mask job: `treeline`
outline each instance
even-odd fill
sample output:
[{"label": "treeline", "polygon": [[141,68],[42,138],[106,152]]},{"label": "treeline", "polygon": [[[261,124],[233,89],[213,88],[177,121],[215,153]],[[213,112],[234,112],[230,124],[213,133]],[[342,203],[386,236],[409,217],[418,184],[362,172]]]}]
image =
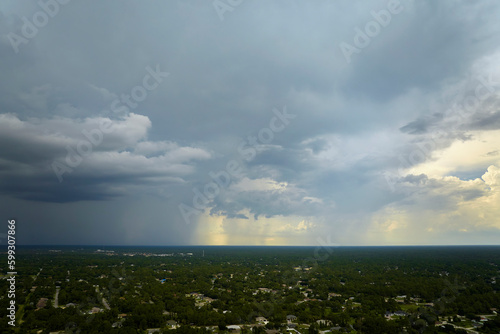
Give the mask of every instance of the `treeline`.
[{"label": "treeline", "polygon": [[[70,327],[81,328],[84,333],[130,333],[150,328],[166,328],[169,320],[175,321],[180,327],[168,333],[201,331],[204,326],[215,326],[221,330],[232,324],[253,324],[257,316],[266,317],[270,322],[265,328],[285,331],[286,315],[295,314],[298,323],[311,325],[310,333],[336,325],[363,333],[395,333],[405,328],[408,332],[431,333],[436,330],[451,332],[449,327],[437,329],[433,324],[441,317],[466,316],[470,321],[482,314],[491,314],[491,309],[500,306],[500,247],[348,247],[321,249],[306,247],[207,247],[203,258],[201,248],[180,248],[176,249],[144,248],[149,252],[168,253],[183,252],[185,256],[179,255],[164,257],[108,255],[66,248],[59,253],[30,249],[18,251],[21,258],[18,271],[23,273],[18,282],[17,302],[24,310],[21,328],[25,333],[64,330]],[[406,311],[407,316],[391,321],[384,319],[385,312]],[[52,307],[56,286],[60,287],[59,306],[75,305],[64,309]],[[495,330],[496,321],[490,321],[480,331]],[[49,298],[46,307],[37,310],[37,303],[42,298]],[[117,248],[114,252],[137,252],[137,249]],[[0,300],[1,309],[6,309],[5,298]],[[0,320],[0,331],[6,328],[6,322]],[[331,325],[319,325],[316,321],[320,319]],[[106,309],[102,298],[111,306],[110,310]],[[5,281],[1,279],[0,288],[6,288]],[[95,307],[100,309],[94,314],[88,313]]]}]

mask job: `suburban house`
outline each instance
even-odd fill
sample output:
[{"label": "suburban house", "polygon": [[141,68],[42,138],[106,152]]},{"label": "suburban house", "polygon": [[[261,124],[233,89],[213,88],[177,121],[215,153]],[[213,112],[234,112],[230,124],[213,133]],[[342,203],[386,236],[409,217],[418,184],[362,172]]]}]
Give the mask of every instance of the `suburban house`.
[{"label": "suburban house", "polygon": [[241,327],[237,325],[231,325],[227,326],[227,329],[231,332],[239,332],[241,331]]},{"label": "suburban house", "polygon": [[321,326],[331,326],[332,324],[333,323],[329,320],[322,319],[318,320],[317,319],[316,323]]},{"label": "suburban house", "polygon": [[149,328],[151,329],[147,329],[147,333],[150,334],[156,333],[160,333],[160,328]]},{"label": "suburban house", "polygon": [[47,304],[48,298],[40,298],[36,305],[37,309],[45,308]]},{"label": "suburban house", "polygon": [[168,320],[167,323],[167,327],[171,329],[174,329],[178,327],[178,325],[176,321],[174,320]]}]

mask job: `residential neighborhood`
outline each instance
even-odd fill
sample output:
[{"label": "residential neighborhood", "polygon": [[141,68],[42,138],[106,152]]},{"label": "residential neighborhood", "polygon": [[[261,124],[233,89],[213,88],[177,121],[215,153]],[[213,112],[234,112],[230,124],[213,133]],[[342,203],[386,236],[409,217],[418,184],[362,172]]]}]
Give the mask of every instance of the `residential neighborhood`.
[{"label": "residential neighborhood", "polygon": [[[335,256],[310,266],[299,265],[315,253],[313,248],[299,248],[286,252],[261,249],[228,251],[224,248],[196,249],[151,249],[144,251],[131,248],[116,248],[112,251],[85,249],[77,251],[68,246],[55,252],[39,248],[27,249],[23,255],[27,264],[24,270],[31,273],[22,282],[23,290],[19,290],[17,315],[20,327],[27,333],[63,333],[69,325],[85,329],[99,327],[103,333],[124,333],[134,331],[153,333],[172,333],[188,330],[221,333],[286,333],[290,334],[369,333],[376,327],[387,333],[427,333],[436,330],[448,333],[486,333],[497,325],[500,296],[498,286],[500,250],[494,247],[482,255],[467,249],[433,252],[400,249],[394,254],[391,249],[335,249]],[[457,251],[462,253],[461,261],[448,262]],[[442,272],[446,262],[447,272]]]}]

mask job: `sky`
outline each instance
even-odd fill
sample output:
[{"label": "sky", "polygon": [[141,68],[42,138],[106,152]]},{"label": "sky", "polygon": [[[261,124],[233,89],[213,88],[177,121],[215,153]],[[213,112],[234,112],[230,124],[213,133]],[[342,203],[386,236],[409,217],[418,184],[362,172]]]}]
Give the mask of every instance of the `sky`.
[{"label": "sky", "polygon": [[164,1],[109,1],[51,0],[29,1],[4,0],[0,4],[0,217],[0,232],[6,233],[8,219],[15,219],[17,244],[141,245],[458,245],[500,244],[500,4],[496,1],[270,1],[266,0]]}]

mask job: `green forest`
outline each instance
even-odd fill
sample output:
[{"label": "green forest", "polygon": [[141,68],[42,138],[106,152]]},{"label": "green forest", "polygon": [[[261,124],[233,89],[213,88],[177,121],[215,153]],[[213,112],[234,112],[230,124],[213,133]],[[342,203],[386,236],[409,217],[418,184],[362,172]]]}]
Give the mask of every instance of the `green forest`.
[{"label": "green forest", "polygon": [[[93,247],[20,247],[17,252],[16,301],[16,327],[9,326],[5,311],[9,301],[5,294],[0,300],[1,308],[5,314],[0,321],[0,333],[155,333],[302,333],[500,333],[500,319],[496,312],[500,307],[500,247],[485,246],[453,247],[298,247],[107,247],[103,250]],[[1,288],[7,292],[7,268],[2,268]]]}]

